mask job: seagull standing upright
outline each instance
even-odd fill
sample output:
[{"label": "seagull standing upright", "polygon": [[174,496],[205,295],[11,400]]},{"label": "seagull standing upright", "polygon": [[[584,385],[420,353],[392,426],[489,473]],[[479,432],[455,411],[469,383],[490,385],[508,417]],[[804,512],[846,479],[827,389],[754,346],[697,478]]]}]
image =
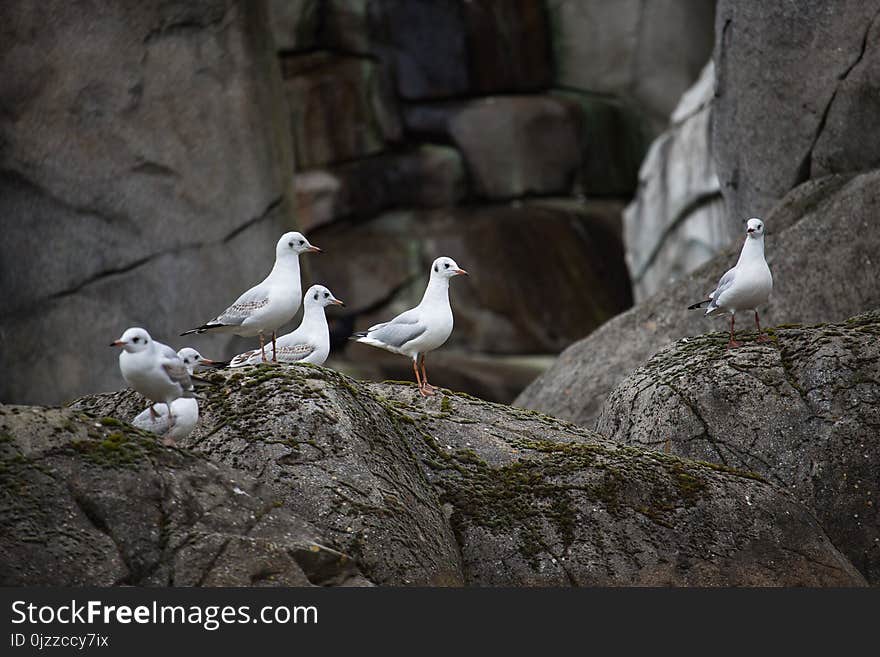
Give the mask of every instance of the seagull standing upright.
[{"label": "seagull standing upright", "polygon": [[[163,442],[167,445],[173,445],[175,440],[183,438],[189,435],[197,423],[199,415],[197,398],[192,397],[181,397],[171,403],[171,408],[174,418],[173,427],[170,421],[170,415],[161,408],[157,409],[152,405],[136,416],[131,423],[135,427],[160,435],[165,435]],[[187,347],[176,352],[178,356],[182,361],[188,373],[192,378],[196,367],[207,367],[216,366],[218,362],[202,357],[197,350]]]},{"label": "seagull standing upright", "polygon": [[[367,331],[354,334],[353,340],[410,357],[413,361],[413,368],[420,392],[424,397],[433,394],[434,390],[427,380],[425,365],[425,354],[443,345],[453,330],[453,316],[449,301],[449,280],[456,275],[468,275],[449,257],[439,257],[432,263],[429,282],[419,305],[399,315],[390,321],[372,326]],[[418,371],[421,366],[421,377]]]},{"label": "seagull standing upright", "polygon": [[[130,386],[153,403],[165,403],[168,410],[169,424],[173,427],[175,419],[172,409],[172,402],[181,397],[194,397],[193,384],[185,364],[171,347],[153,340],[145,329],[133,327],[126,330],[121,337],[110,345],[124,349],[119,356],[119,365],[123,377]],[[150,411],[155,414],[151,404]]]},{"label": "seagull standing upright", "polygon": [[199,327],[183,332],[181,336],[209,331],[232,333],[244,337],[259,336],[262,361],[266,363],[265,348],[265,334],[271,331],[273,346],[276,340],[276,331],[293,317],[299,309],[301,301],[301,286],[299,260],[299,253],[322,251],[314,246],[300,232],[287,232],[278,240],[276,247],[275,263],[272,270],[264,280],[244,293],[228,308],[214,319]]},{"label": "seagull standing upright", "polygon": [[773,285],[772,276],[764,256],[764,224],[759,218],[750,218],[747,223],[746,238],[736,265],[725,273],[720,280],[715,290],[708,295],[708,299],[689,306],[689,309],[696,309],[708,304],[706,316],[720,310],[728,312],[731,316],[729,348],[739,347],[740,343],[736,342],[734,332],[735,312],[750,310],[755,312],[755,321],[759,336],[756,341],[764,342],[770,339],[762,333],[757,308],[768,300]]},{"label": "seagull standing upright", "polygon": [[[324,309],[329,305],[345,306],[343,302],[334,297],[330,290],[321,285],[313,285],[307,291],[303,300],[304,313],[300,326],[295,330],[277,339],[277,344],[273,344],[273,360],[292,363],[296,362],[323,365],[329,355],[330,347],[329,329]],[[259,364],[260,350],[252,350],[235,356],[228,365],[232,368]]]}]

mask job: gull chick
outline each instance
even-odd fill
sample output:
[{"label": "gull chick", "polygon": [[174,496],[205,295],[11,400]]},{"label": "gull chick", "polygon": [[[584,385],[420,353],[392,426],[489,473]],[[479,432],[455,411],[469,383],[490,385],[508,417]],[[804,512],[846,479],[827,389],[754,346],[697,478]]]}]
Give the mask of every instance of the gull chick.
[{"label": "gull chick", "polygon": [[758,334],[757,341],[764,342],[770,339],[762,333],[757,308],[768,300],[773,285],[772,276],[764,256],[764,224],[759,218],[750,218],[747,223],[746,238],[736,265],[722,276],[715,290],[708,295],[708,299],[692,305],[689,309],[701,308],[707,305],[706,316],[721,310],[731,315],[729,348],[739,347],[740,343],[735,340],[734,330],[735,314],[739,311],[753,311]]},{"label": "gull chick", "polygon": [[[325,314],[325,306],[336,305],[344,306],[343,302],[334,297],[330,290],[321,285],[312,285],[303,298],[304,315],[300,326],[295,330],[277,339],[277,344],[273,343],[273,361],[292,363],[300,362],[321,365],[326,361],[330,350],[329,328]],[[230,367],[241,367],[247,365],[257,365],[260,361],[260,350],[252,350],[235,356],[229,363]]]},{"label": "gull chick", "polygon": [[299,254],[307,252],[321,252],[319,248],[310,244],[300,232],[288,232],[281,237],[276,246],[275,262],[272,270],[264,280],[241,295],[233,304],[214,319],[201,326],[184,332],[182,336],[210,331],[236,334],[243,337],[259,336],[262,361],[266,363],[265,350],[265,335],[270,332],[274,343],[276,339],[276,330],[292,319],[300,307],[301,289]]},{"label": "gull chick", "polygon": [[[184,362],[171,347],[153,340],[145,329],[134,327],[126,330],[121,337],[109,345],[122,348],[119,358],[120,370],[125,381],[135,390],[154,403],[164,403],[167,407],[170,426],[174,426],[175,418],[171,405],[177,398],[194,396],[192,380]],[[151,404],[150,411],[155,413]]]},{"label": "gull chick", "polygon": [[453,316],[449,301],[449,281],[452,277],[468,273],[447,257],[440,257],[433,262],[427,287],[419,305],[399,315],[390,321],[372,326],[367,331],[351,336],[357,341],[410,357],[413,361],[413,368],[420,392],[424,397],[433,394],[434,390],[427,380],[425,365],[425,354],[443,345],[451,334],[453,327]]},{"label": "gull chick", "polygon": [[[175,420],[172,427],[165,406],[156,407],[152,405],[143,411],[132,420],[131,425],[156,434],[165,436],[163,442],[168,445],[173,445],[175,440],[184,438],[190,434],[197,423],[199,415],[197,398],[192,397],[181,397],[171,403],[171,410]],[[215,361],[202,357],[197,350],[187,347],[176,352],[178,356],[182,361],[188,373],[192,378],[196,367],[211,367],[220,364]]]}]

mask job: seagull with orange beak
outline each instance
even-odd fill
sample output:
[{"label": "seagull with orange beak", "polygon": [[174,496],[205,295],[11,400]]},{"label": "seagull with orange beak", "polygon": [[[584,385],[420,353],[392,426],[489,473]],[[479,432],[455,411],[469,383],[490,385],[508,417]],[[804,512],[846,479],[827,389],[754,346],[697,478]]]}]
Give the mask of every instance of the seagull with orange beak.
[{"label": "seagull with orange beak", "polygon": [[[329,328],[324,309],[331,305],[345,306],[343,302],[333,296],[328,288],[321,285],[312,285],[306,293],[303,302],[304,311],[302,322],[297,329],[277,339],[277,344],[273,344],[272,359],[284,363],[307,363],[317,365],[323,365],[329,355],[330,345]],[[260,363],[260,350],[252,350],[235,356],[229,363],[230,367],[241,367],[247,365],[255,365]]]},{"label": "seagull with orange beak", "polygon": [[275,262],[272,270],[264,280],[241,295],[233,304],[214,319],[199,327],[183,332],[182,336],[197,333],[212,332],[231,333],[244,337],[259,336],[262,362],[267,362],[265,351],[265,335],[271,333],[274,348],[277,329],[290,321],[300,308],[302,293],[299,254],[310,252],[322,252],[319,248],[310,244],[304,235],[298,232],[288,232],[279,239],[276,246]]},{"label": "seagull with orange beak", "polygon": [[434,388],[428,383],[425,365],[425,354],[443,345],[451,334],[453,327],[453,316],[449,300],[449,282],[452,277],[468,274],[450,258],[441,256],[432,263],[429,282],[419,305],[399,315],[390,321],[372,326],[367,331],[355,334],[351,339],[409,357],[413,360],[413,369],[420,393],[424,396],[434,395]]}]

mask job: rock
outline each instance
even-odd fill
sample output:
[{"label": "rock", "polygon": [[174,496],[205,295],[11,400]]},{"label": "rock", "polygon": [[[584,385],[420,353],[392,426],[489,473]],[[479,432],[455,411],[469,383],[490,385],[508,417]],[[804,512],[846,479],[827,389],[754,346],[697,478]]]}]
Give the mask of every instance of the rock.
[{"label": "rock", "polygon": [[631,100],[647,117],[653,134],[659,133],[666,125],[669,116],[682,94],[694,81],[712,53],[715,4],[712,0],[671,0],[647,2],[632,0],[609,3],[598,0],[564,0],[548,3],[554,35],[553,44],[557,66],[556,82],[560,86],[613,95]]},{"label": "rock", "polygon": [[394,98],[384,81],[382,72],[375,62],[367,58],[335,55],[325,52],[286,56],[281,61],[294,141],[297,168],[311,168],[344,161],[384,151],[385,143],[400,140],[401,130]]},{"label": "rock", "polygon": [[574,103],[577,110],[580,133],[580,169],[578,177],[580,193],[590,198],[603,197],[631,197],[636,190],[639,167],[649,147],[649,130],[641,116],[628,103],[608,97],[568,90],[555,90],[554,95]]},{"label": "rock", "polygon": [[[308,366],[263,367],[211,375],[217,386],[209,391],[202,424],[186,443],[191,449],[256,476],[283,504],[284,509],[319,527],[339,550],[353,556],[363,575],[376,584],[556,585],[863,585],[864,580],[832,545],[807,509],[755,475],[621,445],[587,430],[542,415],[488,403],[446,390],[426,402],[412,385],[361,384],[330,370]],[[116,411],[137,407],[132,392],[83,399],[82,405]]]},{"label": "rock", "polygon": [[747,341],[747,347],[732,352],[725,350],[726,336],[717,334],[682,340],[664,349],[624,380],[609,396],[598,422],[599,432],[631,445],[663,449],[678,455],[756,472],[793,494],[815,512],[829,538],[872,583],[880,585],[880,444],[876,439],[880,417],[880,309],[839,324],[775,329],[773,342],[764,346]]},{"label": "rock", "polygon": [[440,136],[451,140],[463,155],[475,194],[483,198],[501,200],[532,194],[544,195],[569,192],[580,163],[579,118],[576,106],[572,103],[552,96],[505,96],[451,103],[408,106],[403,114],[407,130],[427,136]]},{"label": "rock", "polygon": [[458,0],[425,0],[415,3],[404,0],[380,0],[369,6],[368,12],[373,52],[393,71],[398,93],[405,100],[421,100],[514,91],[532,91],[550,86],[553,68],[546,9],[539,0],[476,0],[465,2]]},{"label": "rock", "polygon": [[673,115],[670,128],[655,140],[641,167],[638,193],[624,213],[624,230],[627,260],[636,300],[644,300],[666,285],[697,268],[726,247],[737,235],[732,230],[734,223],[728,221],[715,168],[710,133],[711,105],[714,87],[714,67],[710,61],[695,85],[685,94]]},{"label": "rock", "polygon": [[[366,223],[327,226],[315,232],[313,241],[326,251],[312,262],[314,276],[345,300],[352,299],[352,313],[357,317],[354,330],[361,330],[414,306],[421,300],[430,264],[440,254],[450,255],[471,274],[452,282],[451,299],[456,325],[447,346],[492,354],[554,353],[630,305],[630,293],[619,238],[609,224],[619,218],[621,203],[596,201],[584,204],[540,202],[388,213]],[[359,344],[353,349],[362,350],[370,348]]]},{"label": "rock", "polygon": [[368,10],[371,0],[269,0],[270,23],[276,49],[285,53],[322,49],[330,49],[349,53],[368,54],[373,53],[368,22]]},{"label": "rock", "polygon": [[[812,181],[792,191],[765,219],[767,258],[774,277],[774,289],[768,308],[761,311],[765,327],[778,323],[840,321],[866,308],[880,306],[880,290],[875,282],[880,279],[880,231],[873,229],[880,206],[880,171],[852,177],[836,176]],[[712,322],[700,313],[685,311],[686,307],[712,290],[722,274],[735,263],[741,244],[737,244],[702,267],[602,326],[588,337],[567,348],[552,367],[528,387],[515,401],[515,405],[538,409],[584,425],[592,425],[609,393],[633,370],[668,343],[686,336],[706,333]],[[749,318],[743,317],[741,328],[748,326]]]},{"label": "rock", "polygon": [[[265,263],[277,238],[291,223],[292,171],[290,142],[282,127],[280,77],[274,52],[267,46],[263,4],[210,0],[196,4],[152,0],[110,7],[66,2],[44,3],[38,10],[24,2],[4,6],[4,37],[0,46],[0,144],[0,215],[5,218],[0,249],[0,279],[5,306],[0,321],[0,370],[16,374],[2,377],[0,396],[3,401],[56,402],[90,391],[114,389],[122,382],[106,344],[130,325],[143,323],[158,339],[166,339],[218,312],[242,289],[267,273]],[[181,293],[180,280],[198,294]]]},{"label": "rock", "polygon": [[466,180],[461,156],[455,148],[439,145],[423,144],[412,150],[385,153],[357,160],[324,170],[313,170],[296,173],[295,183],[301,214],[301,223],[304,230],[309,230],[342,218],[369,218],[389,209],[405,207],[426,208],[451,206],[463,199],[466,192]]},{"label": "rock", "polygon": [[273,585],[292,586],[368,584],[348,556],[327,547],[314,527],[278,505],[265,486],[252,478],[189,453],[159,446],[154,438],[110,417],[96,418],[73,410],[0,405],[0,525],[0,546],[5,557],[0,565],[0,582],[4,586],[258,586]]},{"label": "rock", "polygon": [[878,1],[846,0],[833,6],[817,0],[792,5],[785,3],[743,3],[730,0],[720,0],[718,7],[716,60],[718,80],[713,121],[713,133],[718,171],[731,221],[763,215],[792,188],[807,180],[830,173],[849,172],[877,168],[880,155],[874,124],[880,54]]}]

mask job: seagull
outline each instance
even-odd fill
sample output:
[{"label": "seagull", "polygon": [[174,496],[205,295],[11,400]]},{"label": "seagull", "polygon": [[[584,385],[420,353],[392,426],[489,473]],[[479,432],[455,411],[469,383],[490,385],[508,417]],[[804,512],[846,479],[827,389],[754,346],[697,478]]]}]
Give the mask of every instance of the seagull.
[{"label": "seagull", "polygon": [[[172,402],[181,397],[189,398],[194,396],[193,385],[190,375],[184,362],[172,348],[151,338],[147,331],[142,328],[133,327],[126,330],[119,339],[109,345],[123,349],[119,356],[119,363],[122,376],[131,387],[154,403],[164,403],[167,407],[170,426],[174,427],[175,417],[172,410]],[[155,415],[152,404],[149,411]]]},{"label": "seagull", "polygon": [[[428,383],[425,365],[425,354],[439,347],[445,343],[453,329],[453,317],[448,294],[450,278],[459,275],[468,275],[449,257],[440,257],[433,262],[427,287],[419,305],[399,315],[390,321],[372,326],[367,331],[354,334],[351,338],[359,342],[411,357],[413,361],[413,368],[420,393],[424,396],[432,395],[435,389]],[[419,372],[421,366],[421,378]]]},{"label": "seagull", "polygon": [[322,252],[319,248],[310,244],[300,232],[288,232],[281,237],[276,246],[275,263],[272,270],[264,280],[241,295],[233,304],[214,319],[199,327],[183,332],[181,336],[209,331],[232,333],[244,337],[259,336],[262,361],[266,363],[265,350],[265,334],[271,330],[273,345],[276,339],[276,330],[293,318],[300,306],[301,288],[299,261],[299,254],[307,252]]},{"label": "seagull", "polygon": [[[328,357],[330,349],[329,330],[324,308],[330,304],[344,306],[343,302],[334,297],[328,288],[321,285],[313,285],[308,289],[303,300],[304,314],[300,326],[295,330],[277,339],[277,347],[273,342],[273,361],[308,363],[321,366]],[[260,361],[260,350],[252,350],[235,356],[229,363],[230,368],[241,367],[247,365],[257,365]]]},{"label": "seagull", "polygon": [[[171,403],[171,409],[175,419],[173,428],[169,421],[169,416],[163,407],[156,408],[152,405],[143,411],[132,420],[131,424],[136,427],[160,435],[165,435],[163,442],[167,445],[173,445],[175,440],[184,438],[192,432],[198,420],[199,415],[197,398],[193,397],[181,397]],[[177,355],[183,362],[188,374],[192,377],[196,367],[212,367],[220,363],[202,357],[197,350],[187,347],[178,351]]]},{"label": "seagull", "polygon": [[731,317],[729,348],[735,348],[742,345],[735,340],[734,325],[736,312],[750,310],[755,313],[755,321],[758,332],[757,342],[765,342],[770,339],[762,333],[757,308],[768,300],[773,285],[772,276],[764,256],[764,224],[759,218],[750,218],[747,223],[746,238],[739,258],[735,266],[726,272],[720,280],[715,290],[708,295],[708,299],[692,305],[687,309],[697,309],[709,304],[705,314],[709,315],[720,310],[730,313]]}]

